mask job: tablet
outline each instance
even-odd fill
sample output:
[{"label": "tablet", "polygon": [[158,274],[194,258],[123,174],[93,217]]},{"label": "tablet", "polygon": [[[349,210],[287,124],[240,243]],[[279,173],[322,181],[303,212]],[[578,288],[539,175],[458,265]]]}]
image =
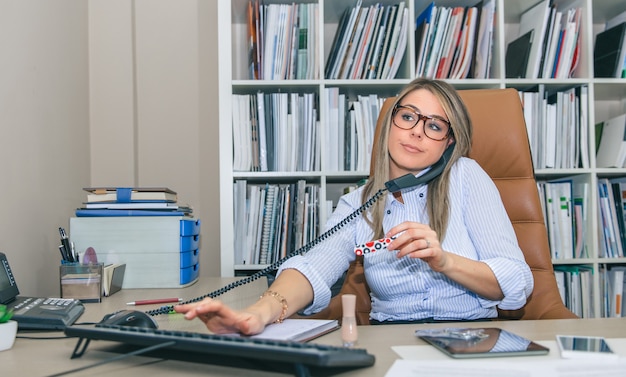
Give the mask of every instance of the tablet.
[{"label": "tablet", "polygon": [[562,358],[572,358],[581,359],[583,358],[604,359],[608,358],[615,359],[619,357],[616,353],[614,353],[603,337],[585,336],[556,335],[557,343]]},{"label": "tablet", "polygon": [[512,356],[535,355],[545,355],[549,353],[549,348],[545,347],[530,340],[500,328],[491,327],[489,328],[452,328],[417,330],[414,334],[449,356],[455,358],[507,357]]}]

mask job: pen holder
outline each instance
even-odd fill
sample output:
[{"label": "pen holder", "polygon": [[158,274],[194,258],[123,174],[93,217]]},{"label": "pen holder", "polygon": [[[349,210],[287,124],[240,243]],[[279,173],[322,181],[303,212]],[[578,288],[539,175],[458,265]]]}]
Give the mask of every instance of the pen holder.
[{"label": "pen holder", "polygon": [[62,263],[59,268],[60,282],[60,296],[63,298],[72,298],[81,300],[83,302],[100,302],[102,294],[103,263],[88,264],[74,263]]}]

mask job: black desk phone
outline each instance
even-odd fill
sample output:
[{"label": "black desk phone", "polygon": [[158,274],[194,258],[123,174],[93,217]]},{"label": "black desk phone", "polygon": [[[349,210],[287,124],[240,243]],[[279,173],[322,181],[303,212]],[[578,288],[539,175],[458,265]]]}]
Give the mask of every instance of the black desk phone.
[{"label": "black desk phone", "polygon": [[4,304],[14,312],[12,319],[18,321],[18,330],[62,330],[66,327],[71,325],[81,316],[84,311],[84,306],[79,300],[66,298],[30,297],[19,296],[19,291],[16,281],[5,254],[0,252],[0,304]]}]

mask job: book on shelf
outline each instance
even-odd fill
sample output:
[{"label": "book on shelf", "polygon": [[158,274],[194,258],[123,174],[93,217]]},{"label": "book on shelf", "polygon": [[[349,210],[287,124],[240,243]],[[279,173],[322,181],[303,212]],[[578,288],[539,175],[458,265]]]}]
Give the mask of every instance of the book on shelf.
[{"label": "book on shelf", "polygon": [[382,47],[380,51],[380,55],[378,59],[378,63],[376,67],[376,74],[373,78],[381,79],[385,61],[389,51],[389,47],[391,39],[395,29],[398,16],[399,4],[395,4],[390,6],[390,10],[388,14],[388,19],[386,25],[385,35],[382,41]]},{"label": "book on shelf", "polygon": [[408,17],[409,13],[409,8],[404,8],[401,15],[402,19],[401,20],[400,31],[397,43],[394,49],[388,64],[388,70],[383,74],[383,78],[391,79],[395,78],[398,71],[401,63],[403,59],[407,46],[407,36],[409,25],[409,21]]},{"label": "book on shelf", "polygon": [[339,79],[347,79],[351,76],[351,71],[355,64],[354,63],[356,51],[363,45],[362,39],[363,37],[363,31],[371,13],[369,7],[361,7],[357,15],[355,25],[352,31],[351,38],[348,43],[346,54],[343,60],[338,76]]},{"label": "book on shelf", "polygon": [[538,77],[539,67],[541,60],[543,43],[550,12],[550,6],[551,0],[542,0],[534,6],[527,10],[521,15],[520,22],[519,37],[532,31],[531,47],[528,58],[528,63],[523,78],[535,79]]},{"label": "book on shelf", "polygon": [[384,64],[382,68],[381,77],[383,79],[394,79],[398,66],[403,57],[407,42],[408,14],[408,8],[405,7],[405,3],[402,2],[398,4],[398,9],[389,45],[386,51],[386,55],[385,59],[382,63]]},{"label": "book on shelf", "polygon": [[248,32],[248,39],[249,43],[248,50],[249,78],[255,80],[260,79],[259,74],[260,50],[257,41],[258,41],[259,13],[259,0],[249,0],[247,10]]},{"label": "book on shelf", "polygon": [[556,265],[554,270],[561,296],[564,298],[564,304],[575,314],[582,318],[588,318],[593,317],[592,303],[591,282],[591,277],[592,271],[591,267],[580,265]]},{"label": "book on shelf", "polygon": [[457,50],[457,45],[462,28],[465,11],[464,7],[455,7],[451,9],[449,21],[447,24],[443,46],[440,50],[440,55],[437,57],[438,63],[434,77],[440,79],[447,78],[451,70],[454,57]]},{"label": "book on shelf", "polygon": [[547,32],[548,36],[548,40],[546,42],[546,48],[544,52],[542,71],[542,78],[552,78],[553,68],[561,33],[561,20],[564,12],[554,10],[554,16],[551,15],[550,21]]},{"label": "book on shelf", "polygon": [[599,33],[596,36],[594,48],[594,77],[605,78],[618,78],[623,77],[622,72],[624,68],[626,53],[626,21],[621,23]]},{"label": "book on shelf", "polygon": [[612,266],[606,271],[608,283],[607,286],[608,290],[609,310],[607,317],[623,317],[624,313],[622,312],[623,306],[624,284],[624,280],[626,267],[622,266]]},{"label": "book on shelf", "polygon": [[478,21],[479,12],[477,7],[473,6],[467,8],[464,22],[459,42],[460,46],[454,59],[453,65],[449,74],[448,77],[452,79],[464,79],[468,77],[475,54],[474,49],[475,51],[476,36],[478,27],[477,23]]},{"label": "book on shelf", "polygon": [[602,233],[602,240],[601,244],[604,257],[613,258],[624,256],[623,246],[620,237],[620,232],[616,209],[615,198],[613,194],[613,189],[611,183],[608,178],[598,178],[598,192],[599,208],[601,224],[599,229]]},{"label": "book on shelf", "polygon": [[88,192],[87,197],[87,203],[98,202],[114,202],[125,203],[139,201],[162,201],[177,202],[177,193],[169,188],[163,187],[90,187],[88,188],[83,188],[83,190]]},{"label": "book on shelf", "polygon": [[623,250],[626,250],[626,177],[610,178],[609,180],[611,187],[613,196],[619,234],[622,245]]},{"label": "book on shelf", "polygon": [[475,59],[473,73],[473,78],[481,79],[488,78],[492,58],[493,40],[493,32],[495,12],[495,0],[480,1],[482,2],[482,9],[480,12],[480,16],[479,31],[477,35],[477,40],[475,52]]},{"label": "book on shelf", "polygon": [[545,32],[544,33],[543,39],[541,42],[542,46],[541,47],[539,63],[538,70],[536,78],[540,78],[544,77],[544,68],[547,64],[547,60],[549,53],[550,43],[552,38],[552,34],[554,30],[553,25],[555,21],[557,12],[556,7],[553,3],[549,9]]},{"label": "book on shelf", "polygon": [[427,6],[419,15],[416,20],[416,28],[414,32],[414,38],[416,46],[415,50],[416,68],[416,76],[423,76],[423,68],[427,55],[427,51],[430,51],[430,36],[432,32],[431,28],[435,28],[434,23],[437,13],[437,9],[434,2],[430,2]]},{"label": "book on shelf", "polygon": [[372,40],[373,46],[370,47],[371,54],[367,62],[363,76],[363,78],[372,79],[376,77],[382,53],[383,42],[388,32],[388,25],[390,13],[392,8],[388,6],[380,10],[379,9],[380,17],[380,22],[376,26],[375,34]]},{"label": "book on shelf", "polygon": [[[340,328],[339,324],[337,320],[314,319],[295,319],[289,318],[280,323],[274,323],[266,326],[262,333],[250,336],[251,338],[277,340],[300,342],[306,342],[336,330]],[[234,334],[232,336],[241,336]]]},{"label": "book on shelf", "polygon": [[508,44],[505,56],[505,70],[507,78],[524,78],[526,74],[528,64],[533,41],[534,30],[530,30],[513,41]]},{"label": "book on shelf", "polygon": [[599,145],[596,156],[596,167],[615,167],[619,168],[624,167],[626,160],[626,112],[603,122]]}]

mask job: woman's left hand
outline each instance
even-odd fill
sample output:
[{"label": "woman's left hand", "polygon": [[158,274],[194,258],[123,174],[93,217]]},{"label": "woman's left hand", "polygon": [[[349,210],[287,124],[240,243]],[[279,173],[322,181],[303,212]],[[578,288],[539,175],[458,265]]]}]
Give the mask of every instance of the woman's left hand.
[{"label": "woman's left hand", "polygon": [[440,242],[437,233],[426,224],[414,222],[404,222],[389,230],[387,237],[396,237],[391,243],[387,245],[387,250],[398,250],[397,257],[400,258],[407,256],[411,258],[418,258],[423,260],[429,265],[432,270],[439,272],[444,272],[448,261],[448,253],[441,248]]}]

